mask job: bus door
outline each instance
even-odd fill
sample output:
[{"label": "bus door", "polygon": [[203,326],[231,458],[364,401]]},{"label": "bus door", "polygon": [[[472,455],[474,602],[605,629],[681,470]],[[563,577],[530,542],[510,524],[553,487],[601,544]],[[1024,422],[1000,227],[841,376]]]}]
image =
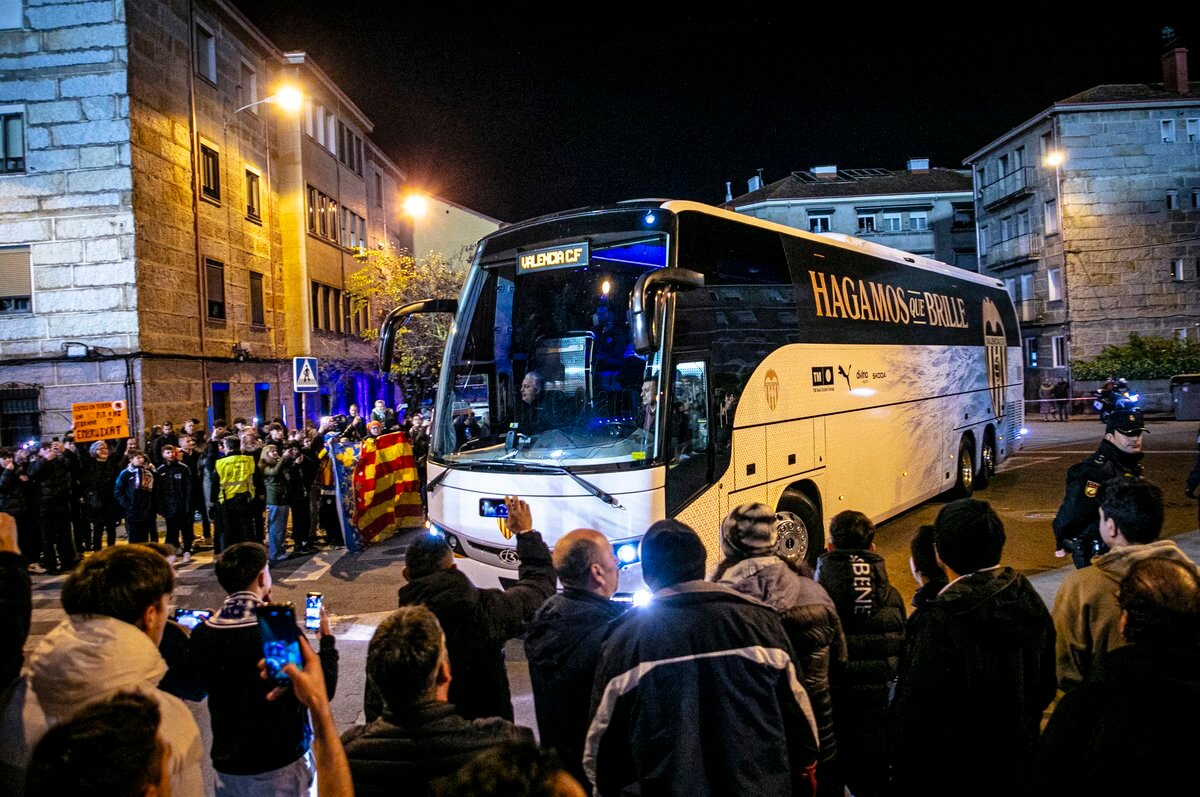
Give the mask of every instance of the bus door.
[{"label": "bus door", "polygon": [[666,499],[667,514],[673,516],[712,484],[712,443],[711,402],[709,386],[709,365],[706,354],[681,352],[675,352],[669,390],[666,394],[666,418],[663,427],[664,440],[661,449],[667,462]]}]

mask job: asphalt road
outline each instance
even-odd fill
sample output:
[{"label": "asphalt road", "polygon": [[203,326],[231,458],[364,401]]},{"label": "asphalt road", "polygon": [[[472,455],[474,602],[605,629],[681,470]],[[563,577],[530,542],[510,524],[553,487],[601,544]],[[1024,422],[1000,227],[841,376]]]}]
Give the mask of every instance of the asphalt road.
[{"label": "asphalt road", "polygon": [[[324,593],[341,653],[340,680],[333,706],[337,722],[343,730],[361,720],[367,644],[377,626],[396,606],[396,591],[402,584],[403,555],[414,531],[353,554],[339,549],[290,560],[273,568],[273,601],[289,601],[302,608],[308,590]],[[1062,498],[1066,469],[1096,450],[1103,428],[1093,419],[1059,423],[1030,422],[1025,448],[1005,461],[988,489],[976,492],[976,497],[989,501],[1004,521],[1008,537],[1003,561],[1031,576],[1049,602],[1054,586],[1069,561],[1054,558],[1050,524]],[[1181,534],[1197,529],[1196,502],[1183,497],[1184,482],[1196,458],[1196,422],[1150,422],[1145,461],[1147,477],[1161,486],[1166,497],[1166,536]],[[909,601],[916,586],[908,570],[908,541],[913,529],[924,523],[933,523],[944,502],[933,500],[879,526],[876,547],[885,556],[891,580]],[[212,573],[212,553],[203,553],[179,570],[175,604],[187,608],[216,608],[225,598]],[[34,622],[28,650],[63,617],[58,598],[64,577],[34,577]],[[519,643],[509,643],[509,676],[518,723],[535,727],[527,670]],[[209,727],[206,704],[192,704],[200,727],[207,737]]]},{"label": "asphalt road", "polygon": [[[988,501],[1003,520],[1007,538],[1003,561],[1031,577],[1060,569],[1071,560],[1055,558],[1051,524],[1063,497],[1067,469],[1094,452],[1103,436],[1103,426],[1094,418],[1063,423],[1028,421],[1029,434],[1022,450],[1008,457],[987,489],[977,491],[973,497]],[[1163,489],[1166,514],[1163,536],[1173,536],[1197,529],[1197,502],[1184,496],[1185,481],[1197,457],[1197,423],[1188,421],[1150,421],[1144,445],[1145,476]],[[922,524],[932,524],[945,501],[932,500],[878,526],[875,547],[887,560],[889,577],[909,602],[917,586],[909,572],[909,541],[914,530]]]}]

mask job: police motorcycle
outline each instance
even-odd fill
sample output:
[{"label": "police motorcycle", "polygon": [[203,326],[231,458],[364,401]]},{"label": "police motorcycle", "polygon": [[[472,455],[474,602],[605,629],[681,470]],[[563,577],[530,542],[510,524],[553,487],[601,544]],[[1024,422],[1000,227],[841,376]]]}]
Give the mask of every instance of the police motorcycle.
[{"label": "police motorcycle", "polygon": [[1099,389],[1095,393],[1096,397],[1093,404],[1098,413],[1099,420],[1103,423],[1107,423],[1108,419],[1114,412],[1127,411],[1139,408],[1140,394],[1132,393],[1127,379],[1121,378],[1116,380],[1109,380]]}]

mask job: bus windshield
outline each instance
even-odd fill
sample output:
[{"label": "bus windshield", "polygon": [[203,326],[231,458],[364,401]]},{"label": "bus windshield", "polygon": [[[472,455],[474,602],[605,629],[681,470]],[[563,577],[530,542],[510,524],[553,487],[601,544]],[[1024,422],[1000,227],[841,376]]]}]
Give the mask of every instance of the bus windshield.
[{"label": "bus windshield", "polygon": [[463,294],[463,306],[449,340],[432,451],[435,461],[463,466],[514,467],[525,465],[640,467],[654,462],[659,453],[660,352],[646,357],[634,353],[628,315],[629,296],[640,275],[667,264],[667,235],[643,232],[637,235],[612,233],[538,250],[524,250],[475,266]]}]

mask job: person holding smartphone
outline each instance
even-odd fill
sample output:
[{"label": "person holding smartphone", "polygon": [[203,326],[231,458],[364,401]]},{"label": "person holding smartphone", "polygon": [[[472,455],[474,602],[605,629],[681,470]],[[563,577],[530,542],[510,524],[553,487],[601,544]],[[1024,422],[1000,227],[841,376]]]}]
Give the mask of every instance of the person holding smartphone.
[{"label": "person holding smartphone", "polygon": [[[291,690],[267,700],[277,685],[260,677],[259,664],[264,658],[263,636],[258,619],[258,609],[270,603],[272,583],[266,546],[247,541],[230,546],[217,559],[214,567],[218,581],[229,596],[216,615],[196,627],[191,635],[186,670],[208,697],[212,731],[212,759],[216,796],[287,793],[306,794],[316,778],[309,712]],[[322,611],[318,632],[318,656],[329,699],[333,697],[338,675],[338,653],[326,613]]]}]

